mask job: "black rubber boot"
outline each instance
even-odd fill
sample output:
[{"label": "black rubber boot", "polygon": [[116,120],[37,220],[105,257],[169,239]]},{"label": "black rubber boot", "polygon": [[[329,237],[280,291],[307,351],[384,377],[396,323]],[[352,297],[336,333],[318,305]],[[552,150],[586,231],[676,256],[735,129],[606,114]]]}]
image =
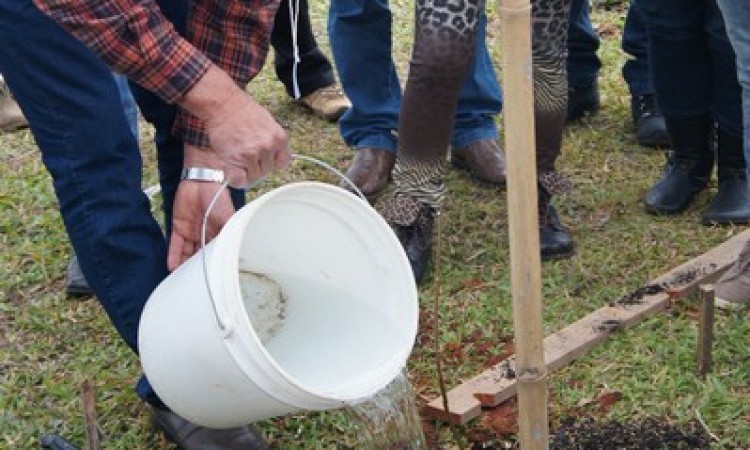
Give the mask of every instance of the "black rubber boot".
[{"label": "black rubber boot", "polygon": [[636,135],[638,144],[643,146],[655,148],[664,147],[668,147],[670,142],[664,118],[659,109],[654,94],[645,94],[631,98],[631,112],[636,131]]},{"label": "black rubber boot", "polygon": [[697,193],[706,188],[712,172],[714,161],[713,149],[711,143],[712,139],[713,123],[709,116],[702,116],[697,118],[677,120],[668,118],[666,122],[669,131],[673,150],[668,152],[666,167],[661,177],[646,194],[644,203],[647,212],[654,214],[674,214],[679,213],[687,209]]},{"label": "black rubber boot", "polygon": [[551,203],[551,196],[545,191],[543,187],[540,187],[538,206],[540,238],[541,261],[570,258],[575,252],[575,244],[567,229],[561,223],[558,215]]},{"label": "black rubber boot", "polygon": [[716,224],[743,224],[750,222],[750,193],[747,176],[747,166],[744,155],[742,135],[731,134],[719,128],[717,134],[718,186],[718,192],[703,215],[703,223],[707,225]]}]

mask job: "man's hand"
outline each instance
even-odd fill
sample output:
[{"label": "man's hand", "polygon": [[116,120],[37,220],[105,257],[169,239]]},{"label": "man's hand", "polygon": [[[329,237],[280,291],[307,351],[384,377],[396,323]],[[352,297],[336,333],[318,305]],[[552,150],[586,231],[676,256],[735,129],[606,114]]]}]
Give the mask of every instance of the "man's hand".
[{"label": "man's hand", "polygon": [[288,166],[291,159],[287,134],[268,112],[242,90],[220,69],[213,66],[187,94],[180,104],[204,121],[211,144],[211,148],[219,159],[232,187],[242,188],[269,174],[272,170]]},{"label": "man's hand", "polygon": [[[200,237],[203,218],[210,202],[221,185],[217,183],[185,180],[181,182],[175,196],[173,212],[172,231],[168,253],[168,267],[171,272],[200,249]],[[207,223],[206,236],[206,243],[214,238],[235,211],[230,198],[228,189],[224,189],[212,210]]]}]

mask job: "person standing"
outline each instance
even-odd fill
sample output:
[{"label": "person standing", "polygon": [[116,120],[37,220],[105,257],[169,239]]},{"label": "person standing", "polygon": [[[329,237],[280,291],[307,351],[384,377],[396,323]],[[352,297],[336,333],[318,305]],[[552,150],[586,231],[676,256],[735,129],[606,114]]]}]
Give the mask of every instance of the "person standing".
[{"label": "person standing", "polygon": [[718,169],[718,190],[702,217],[704,225],[746,223],[750,220],[750,191],[747,178],[747,165],[743,147],[741,91],[737,73],[736,56],[727,36],[723,18],[715,0],[637,0],[649,34],[649,51],[654,87],[665,118],[672,146],[672,150],[663,174],[646,194],[644,202],[647,212],[655,214],[677,214],[688,208],[697,194],[707,188],[715,163]]}]

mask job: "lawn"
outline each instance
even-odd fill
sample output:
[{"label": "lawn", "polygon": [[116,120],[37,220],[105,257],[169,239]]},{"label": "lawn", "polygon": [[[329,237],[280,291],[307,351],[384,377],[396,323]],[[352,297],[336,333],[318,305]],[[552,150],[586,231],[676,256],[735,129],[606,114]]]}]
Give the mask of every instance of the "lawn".
[{"label": "lawn", "polygon": [[[92,382],[104,449],[141,449],[172,448],[152,430],[146,410],[131,389],[140,371],[137,358],[120,342],[95,299],[66,299],[63,279],[71,250],[64,233],[50,179],[43,168],[32,135],[26,130],[0,135],[0,269],[0,449],[36,449],[41,434],[56,432],[83,448],[85,429],[79,389],[84,380]],[[602,35],[600,88],[603,107],[599,115],[566,129],[559,168],[571,178],[573,189],[555,202],[577,243],[577,254],[571,259],[543,264],[544,334],[549,334],[577,320],[742,231],[743,227],[705,227],[699,219],[715,190],[715,182],[686,213],[673,217],[655,217],[644,213],[643,195],[660,173],[664,160],[663,151],[640,148],[635,142],[629,107],[629,94],[619,71],[625,58],[619,46],[624,14],[620,8],[595,10],[593,17]],[[550,376],[550,426],[554,429],[569,418],[592,418],[599,422],[655,419],[680,425],[699,420],[716,438],[714,448],[750,448],[750,323],[748,310],[717,313],[713,371],[705,380],[695,375],[697,301],[692,297],[607,340],[583,357]],[[440,314],[439,343],[446,383],[450,388],[481,372],[505,352],[513,335],[509,277],[506,192],[477,185],[463,172],[453,171],[448,178],[449,194],[441,219],[439,312],[434,310],[435,286],[431,275],[420,290],[421,331],[407,369],[419,404],[438,395],[435,361],[434,320]],[[248,89],[288,129],[295,152],[312,155],[345,170],[352,154],[341,141],[337,127],[315,118],[290,101],[268,67]],[[301,414],[258,423],[275,449],[358,448],[357,430],[347,413],[335,412]],[[501,426],[491,411],[461,427],[427,421],[423,424],[440,448],[502,448],[515,439],[513,427]],[[411,42],[412,1],[394,0],[394,52],[401,74],[405,74]],[[264,185],[261,191],[291,180],[310,179],[336,181],[321,170],[302,165]],[[145,187],[155,183],[152,130],[143,122],[141,128],[146,171]],[[328,51],[325,23],[327,2],[310,2],[320,44]],[[496,61],[500,61],[496,10],[490,10],[489,44]],[[599,402],[604,396],[617,401]]]}]

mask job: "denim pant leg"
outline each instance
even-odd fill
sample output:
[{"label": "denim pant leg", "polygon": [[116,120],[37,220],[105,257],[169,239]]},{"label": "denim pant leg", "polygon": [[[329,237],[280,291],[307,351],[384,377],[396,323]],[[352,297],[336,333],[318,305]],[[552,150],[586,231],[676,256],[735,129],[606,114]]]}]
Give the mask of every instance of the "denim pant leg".
[{"label": "denim pant leg", "polygon": [[[142,309],[151,292],[167,274],[165,241],[161,229],[151,214],[149,201],[141,189],[141,159],[137,143],[128,126],[117,87],[110,70],[90,51],[40,12],[30,0],[0,0],[0,40],[4,43],[0,56],[0,68],[29,121],[45,165],[53,177],[63,219],[83,272],[116,329],[128,346],[137,352],[137,329]],[[155,396],[148,399],[159,403]]]},{"label": "denim pant leg", "polygon": [[567,68],[568,78],[568,86],[575,88],[584,88],[592,85],[597,79],[601,66],[601,62],[596,53],[600,45],[600,40],[590,20],[590,6],[588,0],[572,0],[571,4],[567,46],[568,50]]},{"label": "denim pant leg", "polygon": [[486,34],[487,18],[484,10],[477,24],[476,48],[473,67],[468,77],[464,82],[459,92],[456,116],[450,145],[454,148],[462,147],[476,141],[486,139],[497,139],[498,133],[494,118],[501,112],[503,100],[500,85],[486,43]]},{"label": "denim pant leg", "polygon": [[738,70],[738,77],[742,90],[744,149],[746,161],[750,161],[750,9],[746,0],[717,0],[723,14],[728,35],[736,54]]},{"label": "denim pant leg", "polygon": [[648,34],[638,6],[638,0],[632,0],[626,16],[622,39],[622,49],[630,56],[623,65],[622,72],[623,76],[629,87],[629,90],[632,97],[637,97],[641,95],[653,94],[648,56]]},{"label": "denim pant leg", "polygon": [[[738,81],[737,58],[728,37],[725,22],[716,0],[706,0],[706,9],[704,23],[704,27],[708,36],[708,44],[711,51],[711,66],[713,79],[712,90],[711,109],[719,127],[725,130],[732,135],[741,136],[743,128],[742,105],[742,90]],[[744,7],[748,8],[750,4],[745,3]]]},{"label": "denim pant leg", "polygon": [[138,122],[138,108],[131,92],[127,78],[123,75],[113,71],[113,75],[118,88],[124,111],[127,120],[131,130],[137,141],[139,137]]},{"label": "denim pant leg", "polygon": [[[309,15],[308,0],[282,0],[276,15],[271,36],[271,43],[274,50],[274,65],[276,76],[284,85],[289,96],[295,99],[309,95],[319,89],[326,87],[336,82],[331,64],[316,42]],[[296,39],[294,39],[293,18],[290,12],[290,4],[298,6],[296,28]],[[295,65],[295,44],[299,60]]]},{"label": "denim pant leg", "polygon": [[402,93],[392,55],[391,29],[392,19],[387,0],[331,0],[328,21],[328,29],[332,52],[342,87],[353,105],[339,120],[341,135],[347,145],[354,147],[376,147],[395,152],[397,143],[395,132],[398,126],[398,118]]}]

